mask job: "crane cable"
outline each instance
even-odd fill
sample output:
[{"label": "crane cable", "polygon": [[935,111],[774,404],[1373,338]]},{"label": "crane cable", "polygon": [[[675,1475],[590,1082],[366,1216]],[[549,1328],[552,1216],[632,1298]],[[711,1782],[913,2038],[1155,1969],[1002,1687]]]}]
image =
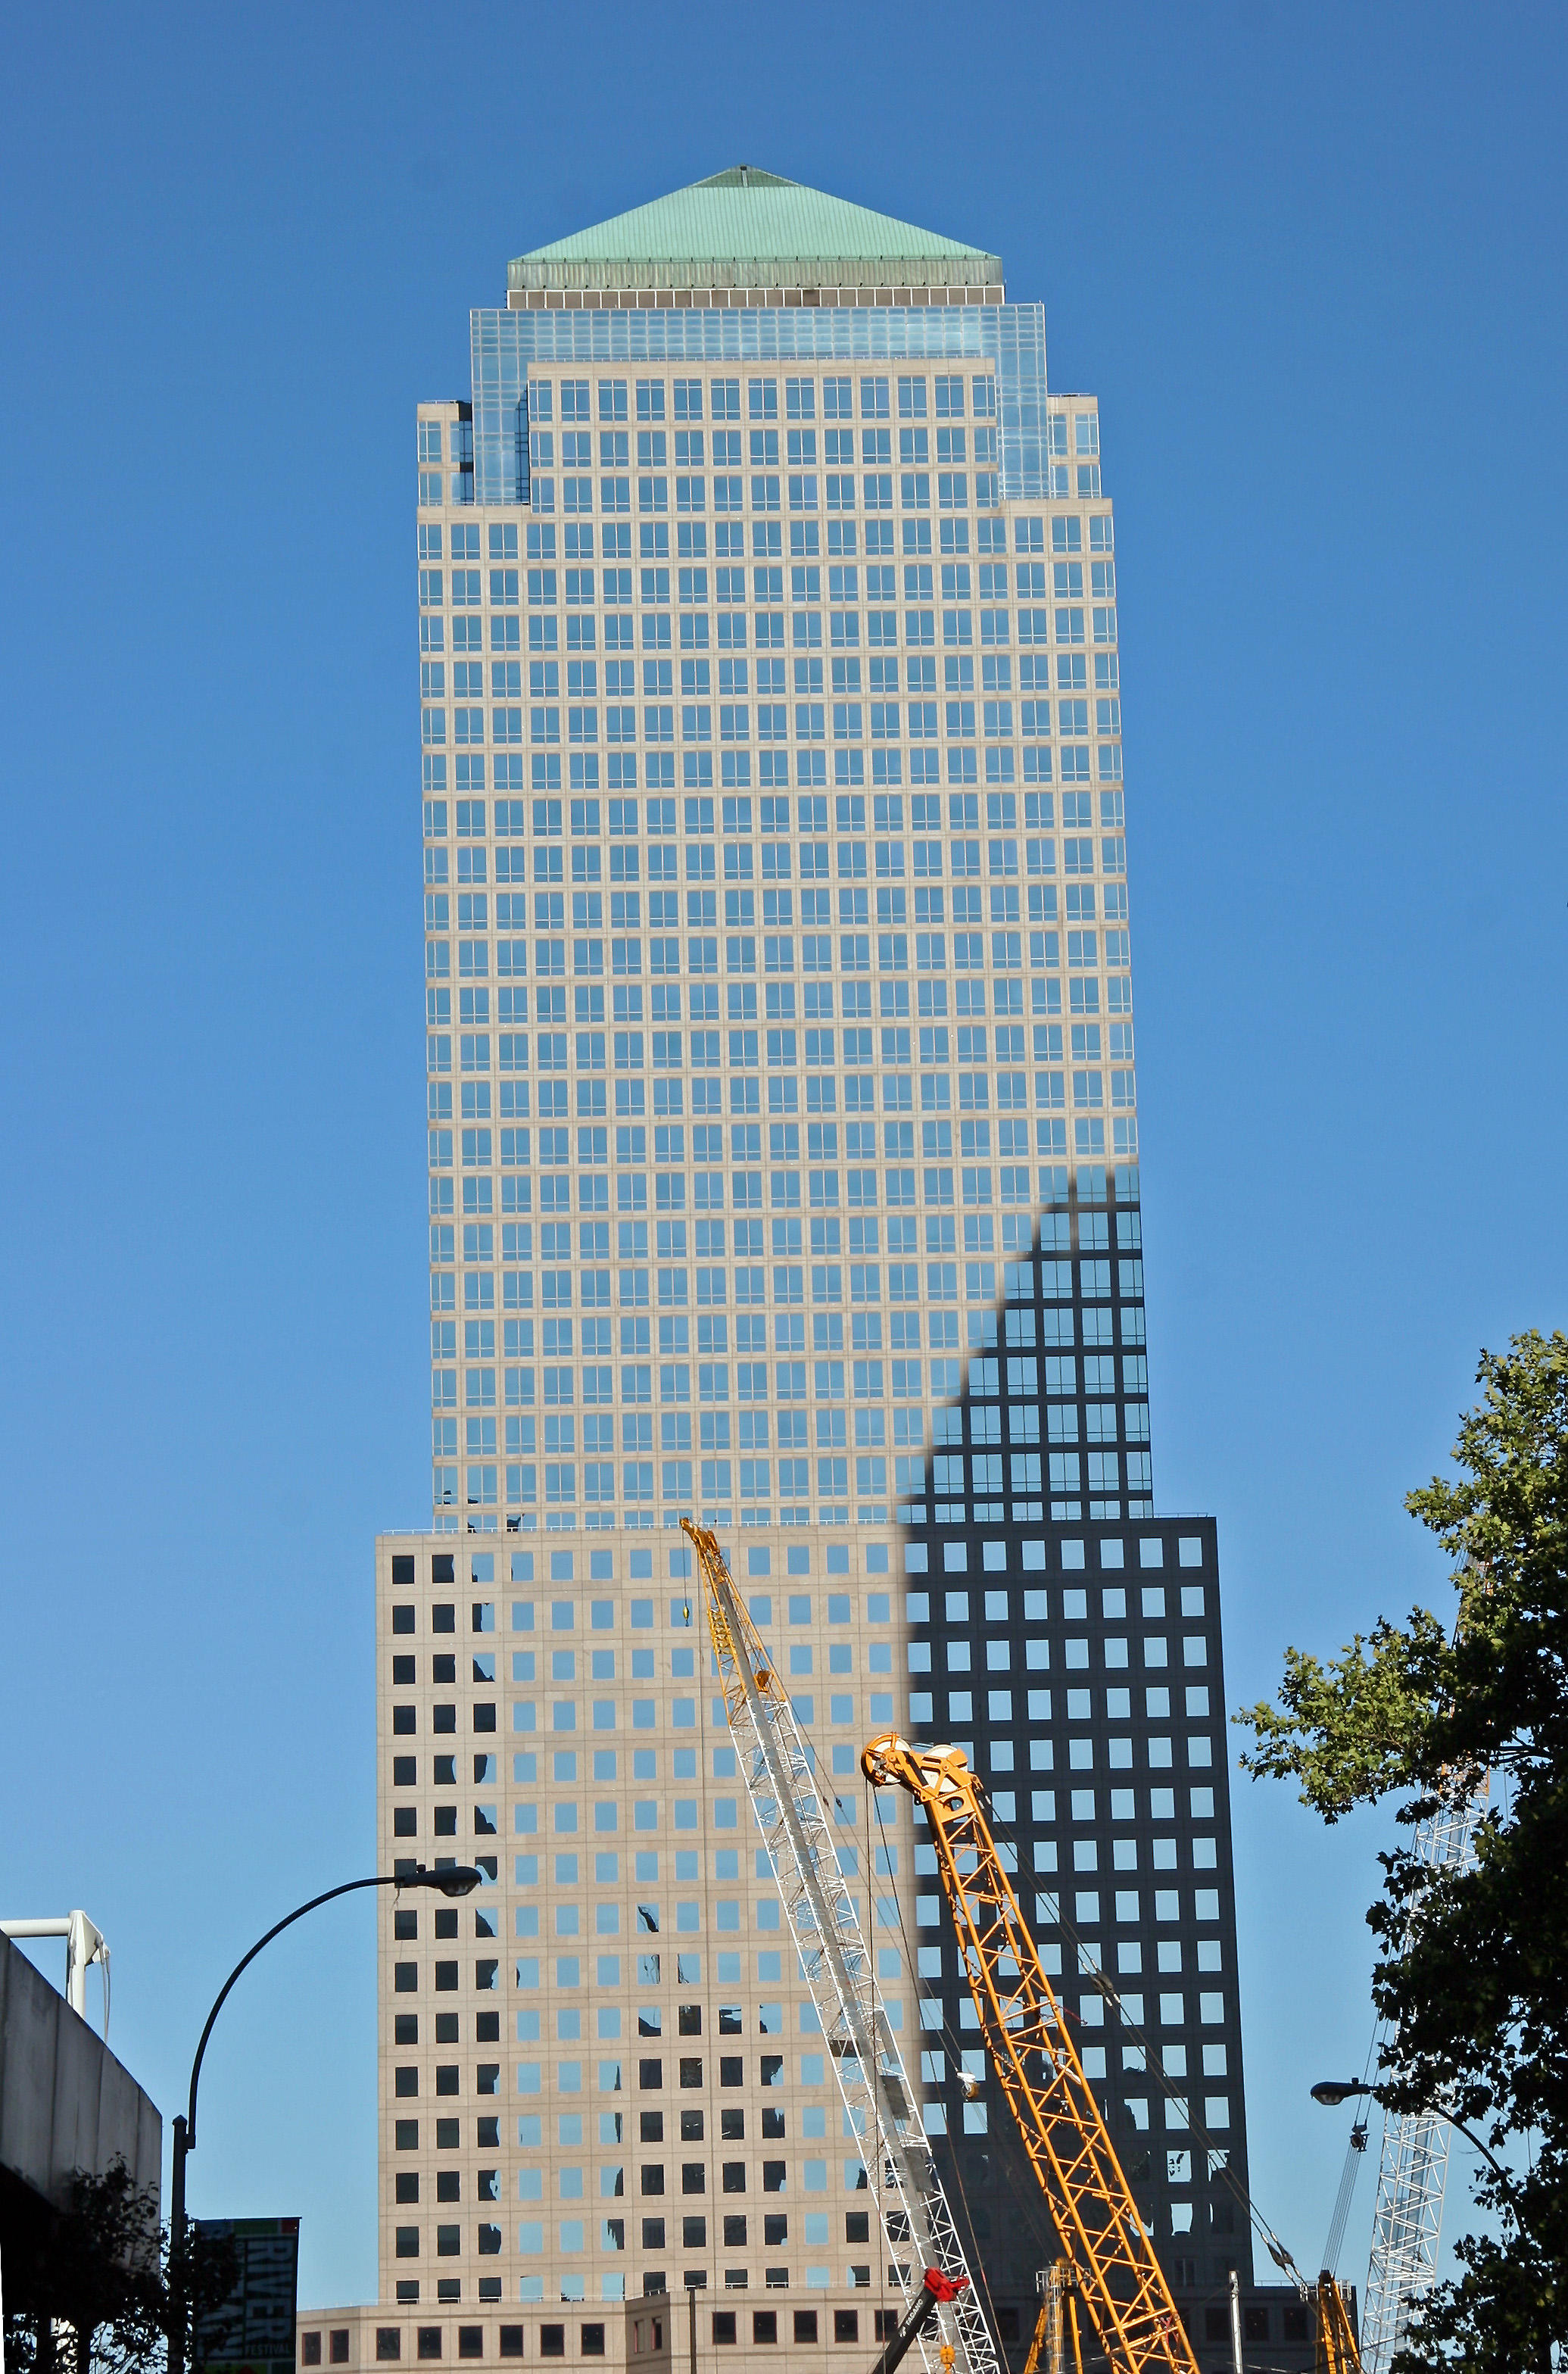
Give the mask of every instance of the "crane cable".
[{"label": "crane cable", "polygon": [[[1145,2071],[1167,2098],[1180,2108],[1195,2148],[1202,2148],[1211,2176],[1219,2175],[1246,2215],[1249,2225],[1274,2262],[1305,2298],[1311,2288],[1288,2249],[1267,2220],[1235,2171],[1229,2148],[1218,2146],[1191,2111],[1190,2098],[1180,2096],[1167,2080],[1156,2047],[1141,2026],[1131,2020],[1112,1980],[1088,1954],[1082,1935],[1064,1912],[1059,1892],[1057,1926],[1076,1953],[1080,1971],[1118,2014],[1129,2037],[1142,2052]],[[991,1835],[1012,1849],[1016,1870],[1017,1837],[1005,1830]],[[901,1898],[894,1876],[895,1898],[907,1950]],[[955,2058],[960,2050],[945,2024],[941,2030]],[[883,1828],[879,1805],[878,1827]]]},{"label": "crane cable", "polygon": [[[1361,2167],[1367,2146],[1369,2122],[1364,2111],[1352,2121],[1322,2262],[1329,2272],[1336,2274],[1346,2226]],[[1375,2026],[1363,2063],[1361,2081],[1367,2082],[1376,2057],[1386,2024],[1379,2020]]]},{"label": "crane cable", "polygon": [[[1197,2147],[1201,2147],[1212,2175],[1218,2175],[1237,2202],[1272,2260],[1305,2297],[1310,2287],[1288,2249],[1258,2207],[1243,2181],[1235,2173],[1230,2147],[1219,2145],[1192,2113],[1189,2097],[1181,2096],[1166,2077],[1160,2051],[1141,2026],[1130,2019],[1117,1988],[1094,1957],[1091,1957],[1080,1932],[1064,1912],[1058,1894],[1058,1925],[1076,1952],[1079,1969],[1119,2016],[1123,2026],[1143,2055],[1144,2068],[1166,2098],[1180,2110]],[[1015,1836],[1006,1839],[1016,1855],[1019,1845]]]}]

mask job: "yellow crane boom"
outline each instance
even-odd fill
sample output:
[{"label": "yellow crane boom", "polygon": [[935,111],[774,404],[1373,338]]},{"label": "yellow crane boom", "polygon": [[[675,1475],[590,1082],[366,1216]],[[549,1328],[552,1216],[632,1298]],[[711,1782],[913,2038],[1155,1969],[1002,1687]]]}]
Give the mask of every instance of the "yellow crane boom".
[{"label": "yellow crane boom", "polygon": [[1321,2272],[1316,2295],[1316,2374],[1362,2374],[1362,2361],[1347,2308],[1332,2273],[1326,2269]]},{"label": "yellow crane boom", "polygon": [[891,1732],[872,1741],[861,1754],[862,1769],[874,1787],[903,1786],[925,1810],[969,1987],[991,2063],[1078,2280],[1079,2295],[1116,2374],[1141,2374],[1146,2368],[1198,2374],[1196,2359],[1062,2015],[981,1807],[979,1783],[962,1751],[953,1746],[917,1747]]}]

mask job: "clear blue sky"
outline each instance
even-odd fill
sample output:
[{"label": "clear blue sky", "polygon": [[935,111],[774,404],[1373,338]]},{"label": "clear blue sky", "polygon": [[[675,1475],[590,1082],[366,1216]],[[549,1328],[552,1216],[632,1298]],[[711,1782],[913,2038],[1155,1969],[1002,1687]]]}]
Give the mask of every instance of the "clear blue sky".
[{"label": "clear blue sky", "polygon": [[[1323,1647],[1446,1584],[1399,1502],[1445,1454],[1481,1344],[1562,1321],[1564,864],[1564,22],[1546,6],[505,9],[470,6],[29,11],[10,20],[1,142],[6,851],[15,976],[0,1174],[6,1262],[4,1430],[10,1463],[0,1686],[0,1900],[17,1913],[87,1906],[115,1948],[114,2041],[171,2117],[205,2003],[240,1949],[290,1902],[371,1864],[370,1541],[425,1514],[427,1440],[412,504],[415,400],[467,393],[467,308],[502,301],[509,255],[743,159],[1000,251],[1013,296],[1047,303],[1053,384],[1097,392],[1118,523],[1157,1500],[1219,1515],[1232,1705],[1270,1686],[1286,1640]],[[227,2010],[208,2064],[192,2205],[204,2213],[301,2211],[306,2300],[374,2294],[372,1919],[354,1907],[325,1913],[270,1952]],[[1363,2061],[1376,1822],[1319,1836],[1283,1792],[1236,1786],[1254,2189],[1306,2267],[1318,2263],[1346,2127],[1306,2101],[1309,2080]],[[1344,2270],[1365,2273],[1362,2217]]]}]

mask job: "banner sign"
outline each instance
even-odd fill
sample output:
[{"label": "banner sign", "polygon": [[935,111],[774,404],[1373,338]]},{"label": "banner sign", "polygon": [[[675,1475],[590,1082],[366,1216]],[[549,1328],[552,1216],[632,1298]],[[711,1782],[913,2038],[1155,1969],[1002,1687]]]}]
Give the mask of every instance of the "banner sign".
[{"label": "banner sign", "polygon": [[226,2298],[198,2319],[193,2356],[195,2374],[295,2374],[298,2217],[195,2220],[198,2239],[227,2245],[235,2254],[234,2280]]}]

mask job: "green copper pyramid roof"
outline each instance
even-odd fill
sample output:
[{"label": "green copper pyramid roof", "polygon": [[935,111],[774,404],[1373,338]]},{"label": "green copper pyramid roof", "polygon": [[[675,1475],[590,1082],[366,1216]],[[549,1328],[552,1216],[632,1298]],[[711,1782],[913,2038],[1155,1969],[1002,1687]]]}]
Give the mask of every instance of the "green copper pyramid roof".
[{"label": "green copper pyramid roof", "polygon": [[906,286],[998,285],[1003,277],[1000,260],[976,247],[749,166],[735,167],[532,251],[509,265],[509,287],[514,289],[782,285],[798,288],[876,282]]}]

